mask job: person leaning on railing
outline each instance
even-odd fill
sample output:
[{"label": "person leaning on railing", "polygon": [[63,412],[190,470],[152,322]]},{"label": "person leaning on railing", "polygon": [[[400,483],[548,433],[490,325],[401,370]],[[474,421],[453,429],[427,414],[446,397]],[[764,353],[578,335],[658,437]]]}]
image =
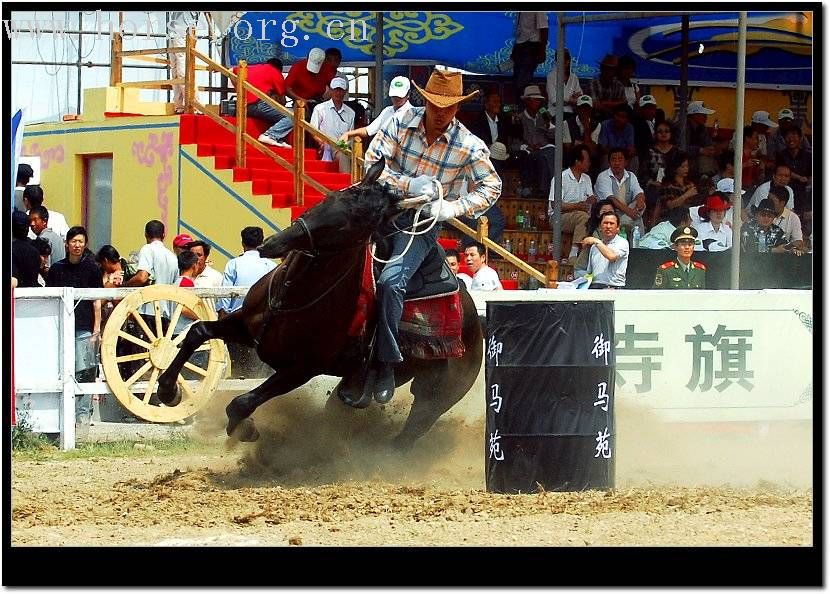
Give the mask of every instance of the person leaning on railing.
[{"label": "person leaning on railing", "polygon": [[[261,64],[249,65],[247,69],[247,82],[264,93],[272,96],[280,105],[285,103],[286,84],[282,72],[283,64],[278,58],[272,58]],[[262,138],[270,139],[269,133],[279,121],[286,117],[275,108],[256,96],[252,91],[246,91],[247,116],[262,120],[269,124],[269,129],[259,137],[260,142],[271,144]],[[238,73],[238,67],[234,67],[234,73]]]},{"label": "person leaning on railing", "polygon": [[[298,61],[290,69],[285,81],[285,94],[294,100],[295,104],[298,100],[309,101],[316,101],[326,99],[330,96],[329,84],[335,76],[342,57],[340,51],[335,48],[330,48],[324,52],[318,48],[311,48],[308,57]],[[260,142],[274,146],[286,148],[291,146],[284,140],[293,129],[294,121],[293,116],[285,116],[259,138]],[[311,110],[312,105],[308,104],[306,114]]]}]

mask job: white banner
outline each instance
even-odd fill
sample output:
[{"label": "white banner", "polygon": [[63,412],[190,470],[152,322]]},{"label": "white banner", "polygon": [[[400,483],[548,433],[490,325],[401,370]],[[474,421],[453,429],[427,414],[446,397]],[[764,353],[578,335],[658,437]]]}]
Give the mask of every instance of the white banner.
[{"label": "white banner", "polygon": [[622,399],[640,402],[660,413],[666,420],[694,422],[812,420],[813,339],[812,332],[812,292],[789,290],[750,291],[564,291],[474,292],[478,313],[484,314],[486,300],[561,300],[612,299],[615,303],[615,325],[616,395]]}]

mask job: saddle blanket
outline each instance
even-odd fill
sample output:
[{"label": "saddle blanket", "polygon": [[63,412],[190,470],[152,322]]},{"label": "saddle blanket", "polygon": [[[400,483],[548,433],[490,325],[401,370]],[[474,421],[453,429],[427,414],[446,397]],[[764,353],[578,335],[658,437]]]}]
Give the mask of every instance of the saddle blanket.
[{"label": "saddle blanket", "polygon": [[[456,291],[451,294],[416,300],[405,301],[398,339],[400,350],[406,355],[422,359],[435,359],[458,358],[464,356],[465,348],[461,339],[462,331],[462,315],[460,293]],[[358,297],[356,311],[349,328],[349,336],[356,337],[366,336],[369,325],[376,323],[376,294],[371,252],[367,249],[362,277],[361,289]]]}]

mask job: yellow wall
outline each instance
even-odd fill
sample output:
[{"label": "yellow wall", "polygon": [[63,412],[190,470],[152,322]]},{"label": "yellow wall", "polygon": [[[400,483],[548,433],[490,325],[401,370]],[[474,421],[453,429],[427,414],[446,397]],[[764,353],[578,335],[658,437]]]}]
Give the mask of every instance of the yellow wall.
[{"label": "yellow wall", "polygon": [[[290,209],[271,209],[271,196],[252,196],[249,183],[233,183],[231,171],[213,170],[213,158],[196,157],[195,145],[179,146],[179,117],[144,116],[87,121],[32,125],[26,127],[22,154],[41,156],[41,184],[45,193],[45,205],[64,214],[69,225],[85,223],[83,209],[84,157],[113,155],[112,201],[112,243],[124,257],[144,244],[143,229],[147,220],[158,219],[165,223],[167,231],[166,243],[169,248],[176,234],[186,232],[217,245],[210,255],[215,267],[221,271],[228,259],[222,252],[235,256],[241,252],[240,230],[247,225],[261,226],[267,236],[275,231],[267,221],[282,229],[290,223]],[[94,251],[101,246],[90,246]]]}]

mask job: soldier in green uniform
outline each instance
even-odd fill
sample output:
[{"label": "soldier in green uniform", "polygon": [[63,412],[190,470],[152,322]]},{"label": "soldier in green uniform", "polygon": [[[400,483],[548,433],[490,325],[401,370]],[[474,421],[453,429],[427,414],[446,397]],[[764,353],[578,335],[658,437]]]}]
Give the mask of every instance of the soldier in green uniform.
[{"label": "soldier in green uniform", "polygon": [[677,253],[677,257],[673,260],[666,262],[658,267],[654,281],[653,288],[668,289],[705,289],[705,265],[691,260],[698,234],[694,227],[685,226],[676,228],[671,235],[670,239]]}]

